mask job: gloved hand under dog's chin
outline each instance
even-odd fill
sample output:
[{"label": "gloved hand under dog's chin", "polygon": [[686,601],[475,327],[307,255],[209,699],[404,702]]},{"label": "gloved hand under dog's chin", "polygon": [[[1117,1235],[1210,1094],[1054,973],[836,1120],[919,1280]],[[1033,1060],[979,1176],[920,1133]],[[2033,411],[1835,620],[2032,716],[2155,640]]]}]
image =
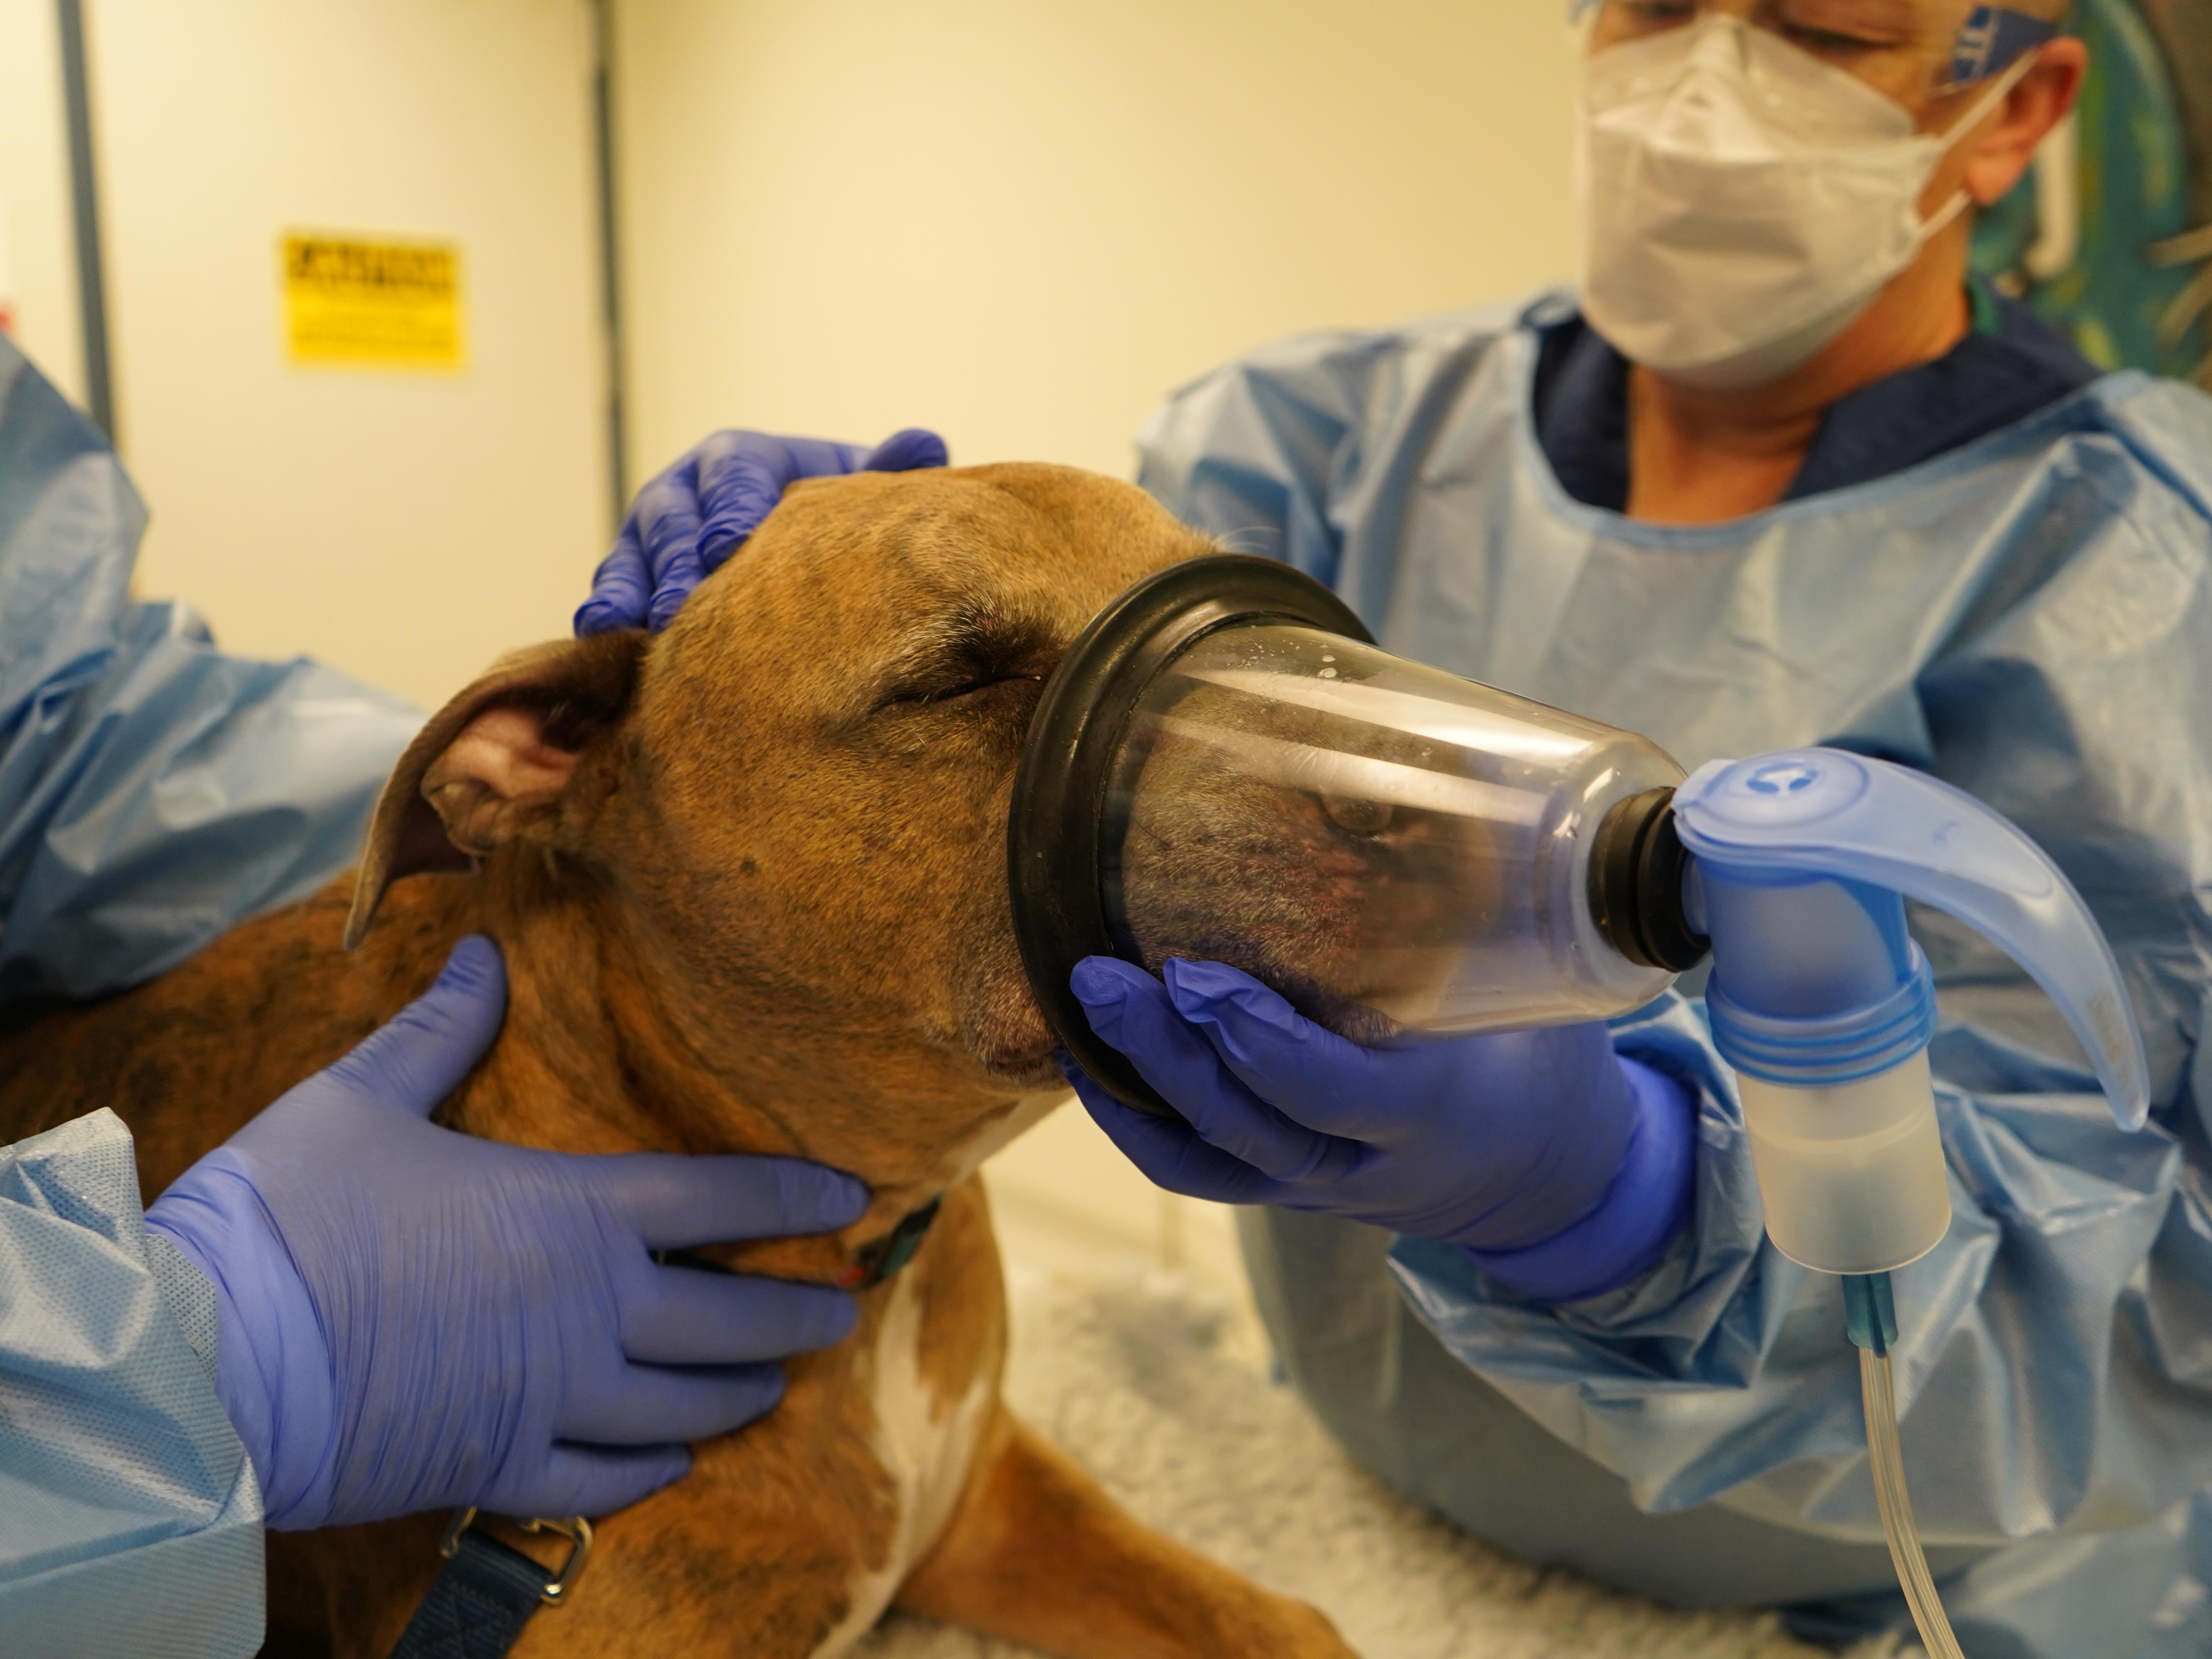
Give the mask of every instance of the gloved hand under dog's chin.
[{"label": "gloved hand under dog's chin", "polygon": [[1467,1248],[1484,1267],[1525,1294],[1559,1301],[1611,1287],[1650,1267],[1687,1218],[1692,1165],[1692,1103],[1680,1084],[1615,1053],[1605,1026],[1595,1024],[1425,1041],[1395,1048],[1364,1048],[1306,1019],[1261,982],[1226,964],[1170,960],[1162,980],[1119,959],[1093,956],[1077,966],[1071,984],[1097,1036],[1118,1048],[1181,1118],[1162,1119],[1128,1108],[1071,1066],[1069,1079],[1100,1128],[1158,1186],[1199,1199],[1324,1212]]},{"label": "gloved hand under dog's chin", "polygon": [[651,1251],[742,1238],[831,1231],[856,1220],[868,1202],[863,1183],[817,1165],[780,1158],[639,1154],[580,1157],[504,1144],[449,1131],[428,1118],[491,1046],[506,1010],[504,962],[490,939],[463,939],[434,988],[336,1064],[299,1085],[189,1170],[146,1211],[148,1231],[167,1235],[216,1290],[220,1326],[216,1392],[253,1462],[270,1528],[307,1529],[471,1504],[519,1516],[603,1514],[637,1500],[687,1471],[688,1443],[732,1430],[772,1407],[783,1390],[780,1357],[840,1340],[855,1318],[850,1297],[826,1288],[654,1264]]}]

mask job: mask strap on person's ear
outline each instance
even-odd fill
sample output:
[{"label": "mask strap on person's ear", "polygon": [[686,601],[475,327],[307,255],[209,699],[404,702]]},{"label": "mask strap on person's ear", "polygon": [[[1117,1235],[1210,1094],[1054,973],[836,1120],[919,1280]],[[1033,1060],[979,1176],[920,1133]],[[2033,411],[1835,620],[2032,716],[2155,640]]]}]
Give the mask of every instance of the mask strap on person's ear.
[{"label": "mask strap on person's ear", "polygon": [[[1974,104],[1943,134],[1943,149],[1947,153],[1966,136],[2014,88],[2033,66],[2035,58],[2032,51],[2021,54],[2000,73]],[[1918,228],[1917,239],[1923,245],[1942,231],[1949,223],[1974,205],[1972,198],[1963,186]],[[1978,9],[1977,16],[1989,8]]]}]

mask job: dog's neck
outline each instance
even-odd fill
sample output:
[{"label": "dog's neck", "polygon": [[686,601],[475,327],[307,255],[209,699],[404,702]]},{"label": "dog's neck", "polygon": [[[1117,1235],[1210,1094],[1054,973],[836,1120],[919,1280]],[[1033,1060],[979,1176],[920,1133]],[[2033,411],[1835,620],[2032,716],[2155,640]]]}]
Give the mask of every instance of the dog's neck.
[{"label": "dog's neck", "polygon": [[1041,1114],[1048,1101],[994,1093],[963,1076],[958,1060],[933,1051],[912,1030],[836,1019],[836,1011],[793,1010],[770,983],[689,983],[606,886],[575,872],[551,872],[536,859],[501,854],[473,876],[431,877],[396,886],[379,931],[420,918],[442,949],[467,932],[485,932],[500,942],[508,966],[508,1009],[499,1043],[447,1105],[448,1120],[470,1133],[562,1151],[768,1154],[816,1159],[858,1175],[875,1195],[866,1216],[835,1238],[720,1248],[708,1254],[751,1270],[831,1281],[842,1279],[902,1222],[970,1171],[981,1154]]}]

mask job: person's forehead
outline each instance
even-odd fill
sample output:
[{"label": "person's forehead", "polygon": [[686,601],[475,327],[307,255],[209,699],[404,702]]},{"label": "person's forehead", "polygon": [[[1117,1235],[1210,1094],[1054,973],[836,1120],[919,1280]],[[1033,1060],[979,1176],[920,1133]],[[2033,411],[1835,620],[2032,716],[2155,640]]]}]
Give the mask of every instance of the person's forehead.
[{"label": "person's forehead", "polygon": [[1956,35],[1973,9],[1973,0],[1752,0],[1746,9],[1754,15],[1768,15],[1801,26],[1903,32],[1949,40]]},{"label": "person's forehead", "polygon": [[1601,0],[1608,7],[1638,12],[1688,14],[1707,10],[1740,17],[1750,21],[1878,37],[1945,42],[1954,40],[1976,8],[1976,0]]},{"label": "person's forehead", "polygon": [[1936,22],[1955,24],[1962,21],[1972,6],[1972,0],[1754,0],[1754,9],[1767,10],[1790,16],[1814,14],[1842,21],[1861,21],[1872,23]]}]

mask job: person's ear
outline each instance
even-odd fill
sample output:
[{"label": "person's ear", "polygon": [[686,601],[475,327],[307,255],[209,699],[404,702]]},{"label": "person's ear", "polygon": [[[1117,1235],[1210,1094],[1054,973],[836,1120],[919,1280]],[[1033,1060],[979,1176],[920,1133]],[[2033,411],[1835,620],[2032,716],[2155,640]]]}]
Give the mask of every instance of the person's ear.
[{"label": "person's ear", "polygon": [[464,869],[512,841],[527,838],[559,848],[573,841],[585,770],[604,783],[612,775],[606,765],[586,769],[586,762],[614,733],[629,708],[649,636],[641,630],[624,629],[526,648],[505,657],[453,700],[422,728],[393,769],[372,819],[343,940],[348,950],[360,943],[390,883],[420,872]]},{"label": "person's ear", "polygon": [[1984,121],[1980,134],[1966,141],[1971,148],[1961,184],[1977,207],[1987,208],[2003,198],[2026,173],[2044,138],[2075,108],[2087,70],[2087,51],[2081,40],[2062,37],[2040,47],[2037,62],[2008,92],[2002,106]]}]

